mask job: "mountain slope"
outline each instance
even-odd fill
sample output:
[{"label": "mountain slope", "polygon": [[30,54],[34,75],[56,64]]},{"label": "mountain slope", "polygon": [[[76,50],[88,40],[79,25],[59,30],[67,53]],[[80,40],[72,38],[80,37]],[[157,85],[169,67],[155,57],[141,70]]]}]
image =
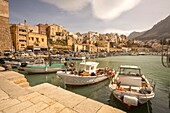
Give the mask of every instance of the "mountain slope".
[{"label": "mountain slope", "polygon": [[168,17],[163,20],[159,22],[155,25],[149,30],[145,32],[141,35],[139,35],[133,38],[138,39],[159,39],[166,38],[170,38],[170,14]]},{"label": "mountain slope", "polygon": [[131,33],[130,34],[128,37],[128,39],[132,39],[142,35],[146,32],[145,31],[141,32],[137,32],[135,31]]}]

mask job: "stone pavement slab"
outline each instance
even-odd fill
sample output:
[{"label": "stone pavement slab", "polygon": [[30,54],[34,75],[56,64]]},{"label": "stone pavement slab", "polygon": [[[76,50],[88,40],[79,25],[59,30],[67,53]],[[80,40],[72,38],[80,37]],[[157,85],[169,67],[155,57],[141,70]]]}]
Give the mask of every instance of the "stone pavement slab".
[{"label": "stone pavement slab", "polygon": [[34,93],[30,93],[26,95],[18,97],[18,100],[23,101],[25,101],[30,99],[41,95],[42,94],[40,94],[37,92],[32,92]]},{"label": "stone pavement slab", "polygon": [[10,97],[6,94],[8,93],[6,93],[2,90],[0,88],[0,101],[6,99],[7,99]]},{"label": "stone pavement slab", "polygon": [[33,87],[27,88],[31,91],[35,91],[38,92],[42,94],[46,94],[47,95],[53,93],[51,92],[55,92],[55,91],[58,87],[50,84],[48,83],[44,83]]},{"label": "stone pavement slab", "polygon": [[40,102],[36,104],[27,108],[22,111],[18,112],[21,113],[36,113],[46,108],[47,107],[49,106],[47,104],[43,102]]},{"label": "stone pavement slab", "polygon": [[105,104],[103,104],[91,99],[87,99],[85,100],[75,107],[73,109],[78,112],[81,113],[95,113]]},{"label": "stone pavement slab", "polygon": [[12,79],[14,77],[22,77],[20,76],[24,77],[24,75],[14,71],[3,71],[2,73],[1,71],[1,76],[8,78],[9,77],[10,79],[12,75]]},{"label": "stone pavement slab", "polygon": [[86,97],[79,95],[63,89],[59,87],[55,86],[52,86],[46,83],[46,84],[41,85],[36,87],[36,86],[29,89],[33,89],[31,90],[36,91],[51,98],[52,99],[53,99],[66,106],[72,108],[81,102],[86,99]]},{"label": "stone pavement slab", "polygon": [[4,109],[3,112],[6,113],[16,113],[22,110],[31,106],[32,105],[33,105],[31,102],[27,101],[20,103],[8,108]]},{"label": "stone pavement slab", "polygon": [[0,89],[1,89],[9,95],[9,97],[15,98],[20,96],[23,95],[30,93],[31,92],[27,90],[20,87],[15,84],[10,82],[4,78],[0,77]]},{"label": "stone pavement slab", "polygon": [[74,107],[81,102],[86,99],[86,97],[73,93],[68,91],[61,88],[58,88],[55,90],[56,91],[48,95],[49,97],[53,99],[66,106],[70,108],[73,108]]},{"label": "stone pavement slab", "polygon": [[79,113],[69,108],[65,108],[59,113]]},{"label": "stone pavement slab", "polygon": [[[65,106],[59,103],[56,103],[52,105],[39,112],[40,113],[59,113],[63,108],[64,110]],[[66,111],[65,113],[67,113]]]},{"label": "stone pavement slab", "polygon": [[0,110],[2,110],[17,104],[21,102],[20,101],[16,99],[10,99],[5,101],[4,101],[0,103]]},{"label": "stone pavement slab", "polygon": [[107,105],[105,105],[101,107],[102,108],[98,110],[97,113],[125,113],[123,111],[119,110]]},{"label": "stone pavement slab", "polygon": [[42,83],[44,84],[40,84],[32,87],[29,89],[35,91],[40,90],[46,88],[57,88],[57,87],[51,84],[47,83]]},{"label": "stone pavement slab", "polygon": [[30,87],[28,82],[27,81],[27,80],[24,75],[18,73],[13,71],[3,71],[5,72],[0,72],[0,77],[6,78],[5,79],[10,81],[16,84],[19,84],[17,85],[23,88],[27,88]]},{"label": "stone pavement slab", "polygon": [[34,104],[42,101],[49,105],[52,105],[56,103],[56,101],[51,99],[46,96],[42,95],[38,95],[40,96],[37,96],[33,98],[30,99],[31,102],[34,103]]}]

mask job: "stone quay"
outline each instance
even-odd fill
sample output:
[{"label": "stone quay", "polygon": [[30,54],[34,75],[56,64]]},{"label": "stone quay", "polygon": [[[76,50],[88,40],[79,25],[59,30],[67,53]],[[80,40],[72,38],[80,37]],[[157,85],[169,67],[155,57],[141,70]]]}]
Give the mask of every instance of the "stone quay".
[{"label": "stone quay", "polygon": [[110,106],[91,99],[74,93],[57,86],[52,85],[48,83],[44,83],[33,87],[29,86],[29,84],[27,80],[23,75],[13,71],[4,71],[4,68],[0,67],[0,113],[125,113],[125,112],[116,108]]}]

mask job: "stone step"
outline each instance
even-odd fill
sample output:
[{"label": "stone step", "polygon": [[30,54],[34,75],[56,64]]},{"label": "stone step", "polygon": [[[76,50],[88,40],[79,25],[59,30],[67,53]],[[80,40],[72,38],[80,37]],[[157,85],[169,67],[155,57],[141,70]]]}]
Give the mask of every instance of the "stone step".
[{"label": "stone step", "polygon": [[29,88],[30,86],[28,82],[21,82],[23,83],[19,83],[18,85],[23,88]]},{"label": "stone step", "polygon": [[28,88],[29,86],[29,82],[28,84],[27,80],[24,75],[18,73],[13,71],[3,71],[5,72],[1,72],[0,75],[0,76],[14,83],[23,88]]},{"label": "stone step", "polygon": [[25,95],[31,92],[31,91],[24,89],[17,85],[11,82],[10,82],[4,78],[0,77],[0,89],[4,91],[4,92],[8,94],[9,97],[14,98],[18,97],[22,95]]}]

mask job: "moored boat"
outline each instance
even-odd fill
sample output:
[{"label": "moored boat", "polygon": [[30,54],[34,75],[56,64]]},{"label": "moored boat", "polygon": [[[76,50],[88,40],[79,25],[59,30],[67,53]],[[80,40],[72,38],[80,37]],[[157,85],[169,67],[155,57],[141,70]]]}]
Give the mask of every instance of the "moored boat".
[{"label": "moored boat", "polygon": [[25,72],[34,74],[43,73],[52,73],[62,70],[64,70],[64,63],[55,64],[51,64],[51,65],[45,63],[44,59],[39,59],[35,60],[33,64],[29,64],[23,65],[20,67],[20,70],[24,70]]},{"label": "moored boat", "polygon": [[115,97],[116,98],[126,105],[128,108],[133,106],[137,106],[141,104],[143,104],[152,99],[155,95],[154,91],[155,87],[155,83],[153,81],[152,83],[148,81],[148,80],[142,73],[141,75],[141,70],[139,66],[136,66],[122,65],[119,70],[116,74],[111,81],[109,85],[109,87]]},{"label": "moored boat", "polygon": [[83,62],[81,63],[80,64],[80,68],[79,66],[80,70],[78,71],[68,71],[62,72],[64,71],[59,71],[56,73],[57,75],[58,76],[63,80],[66,85],[79,86],[94,84],[102,81],[107,79],[111,76],[114,75],[114,71],[110,70],[105,68],[106,69],[97,69],[97,67],[99,63],[95,62]]}]

